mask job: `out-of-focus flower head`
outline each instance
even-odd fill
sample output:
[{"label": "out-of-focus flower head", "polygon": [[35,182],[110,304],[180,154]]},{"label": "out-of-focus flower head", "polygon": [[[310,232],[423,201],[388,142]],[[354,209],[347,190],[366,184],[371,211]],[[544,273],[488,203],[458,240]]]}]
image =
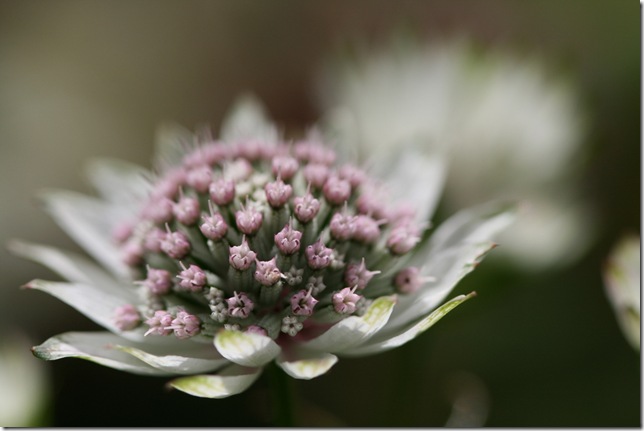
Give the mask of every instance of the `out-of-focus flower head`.
[{"label": "out-of-focus flower head", "polygon": [[362,48],[331,63],[320,79],[320,102],[329,115],[327,125],[346,146],[353,145],[360,156],[367,159],[376,152],[389,151],[400,145],[414,143],[428,154],[446,158],[448,170],[443,200],[449,210],[495,199],[514,199],[526,202],[518,222],[501,236],[504,246],[501,252],[527,268],[537,268],[569,262],[583,252],[592,237],[592,216],[575,195],[574,176],[579,167],[583,124],[576,95],[571,84],[553,75],[538,59],[523,57],[499,50],[482,51],[462,38],[449,41],[440,41],[424,46],[408,40],[396,39],[381,49]]},{"label": "out-of-focus flower head", "polygon": [[603,273],[607,295],[614,310],[623,333],[631,345],[636,349],[640,350],[641,306],[641,281],[640,277],[641,265],[641,244],[639,236],[630,235],[621,239],[611,252],[606,263]]},{"label": "out-of-focus flower head", "polygon": [[328,372],[340,355],[355,356],[376,353],[407,343],[472,295],[460,295],[440,305],[458,281],[467,274],[494,245],[490,238],[513,219],[512,210],[488,205],[458,213],[429,235],[425,235],[441,181],[426,183],[427,174],[409,172],[410,162],[428,159],[412,147],[401,149],[395,157],[388,157],[389,174],[382,183],[351,163],[341,163],[320,134],[313,131],[303,139],[288,143],[282,138],[257,101],[247,98],[241,100],[223,125],[218,140],[205,131],[196,135],[181,130],[161,135],[155,174],[123,162],[103,161],[92,163],[88,174],[102,197],[94,198],[67,192],[51,192],[45,195],[46,207],[60,225],[106,269],[83,257],[52,248],[17,242],[11,246],[16,253],[39,262],[66,277],[70,282],[31,281],[26,287],[46,292],[68,303],[108,330],[94,333],[70,332],[53,337],[33,349],[37,356],[49,360],[75,356],[136,374],[178,376],[169,384],[192,395],[214,398],[225,397],[245,390],[273,359],[290,376],[307,380]]},{"label": "out-of-focus flower head", "polygon": [[28,339],[18,332],[4,332],[0,341],[0,422],[3,426],[12,427],[27,427],[40,425],[46,402],[49,396],[49,383],[46,371],[39,362],[30,355],[28,349],[30,345]]}]

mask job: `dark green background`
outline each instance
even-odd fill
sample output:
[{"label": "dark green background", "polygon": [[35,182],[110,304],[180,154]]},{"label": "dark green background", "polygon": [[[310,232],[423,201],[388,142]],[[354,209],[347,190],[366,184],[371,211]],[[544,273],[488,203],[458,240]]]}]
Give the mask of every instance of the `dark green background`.
[{"label": "dark green background", "polygon": [[[589,125],[582,163],[585,168],[581,192],[600,214],[599,236],[583,258],[567,268],[528,275],[506,267],[492,258],[486,261],[457,288],[458,292],[478,291],[478,295],[419,338],[394,351],[368,358],[342,360],[326,375],[311,382],[294,382],[301,425],[396,426],[441,426],[450,414],[449,389],[459,374],[475,375],[486,387],[490,403],[487,426],[641,426],[641,357],[624,340],[603,291],[601,268],[609,250],[623,233],[640,231],[640,5],[633,0],[577,1],[568,0],[510,1],[223,1],[0,1],[0,159],[2,211],[0,241],[16,237],[74,248],[70,240],[39,210],[32,197],[43,186],[89,191],[80,180],[83,160],[105,154],[147,165],[152,151],[154,125],[172,119],[190,128],[202,123],[218,124],[228,104],[242,91],[251,90],[266,102],[275,120],[292,128],[303,128],[317,119],[312,83],[319,66],[345,38],[383,39],[393,27],[411,25],[423,38],[467,34],[484,45],[499,45],[547,57],[577,82]],[[51,407],[41,424],[60,426],[222,426],[266,424],[270,400],[263,378],[246,393],[224,400],[203,400],[164,390],[164,380],[133,376],[76,359],[46,364],[52,377]],[[53,278],[46,270],[1,252],[0,324],[3,332],[20,328],[36,343],[62,331],[95,328],[91,323],[70,308],[41,293],[20,291],[17,287],[35,277]]]}]

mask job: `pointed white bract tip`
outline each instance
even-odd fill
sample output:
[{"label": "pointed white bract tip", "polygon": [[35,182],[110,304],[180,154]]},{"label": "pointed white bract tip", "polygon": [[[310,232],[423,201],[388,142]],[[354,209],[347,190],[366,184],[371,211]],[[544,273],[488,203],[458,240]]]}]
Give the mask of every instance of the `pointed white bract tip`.
[{"label": "pointed white bract tip", "polygon": [[261,369],[256,369],[233,366],[228,368],[218,375],[199,375],[184,377],[172,380],[168,383],[168,387],[176,389],[194,396],[208,398],[223,398],[238,394],[244,391],[258,378],[261,373]]},{"label": "pointed white bract tip", "polygon": [[222,356],[234,363],[248,367],[257,367],[262,366],[274,359],[282,349],[269,337],[261,334],[255,331],[248,332],[243,332],[236,330],[222,330],[215,336],[214,345]]},{"label": "pointed white bract tip", "polygon": [[337,356],[330,354],[322,354],[318,356],[304,355],[301,359],[289,360],[278,360],[277,363],[288,375],[294,378],[304,380],[309,380],[325,374],[336,364],[338,360]]}]

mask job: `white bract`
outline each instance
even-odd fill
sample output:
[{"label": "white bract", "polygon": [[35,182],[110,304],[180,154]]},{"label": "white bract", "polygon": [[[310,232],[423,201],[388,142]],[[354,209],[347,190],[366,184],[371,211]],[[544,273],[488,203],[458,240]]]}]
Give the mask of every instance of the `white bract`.
[{"label": "white bract", "polygon": [[639,236],[629,235],[621,239],[612,251],[605,266],[603,273],[607,295],[614,310],[623,333],[631,345],[636,349],[640,350],[641,312],[641,281],[640,277],[641,269],[641,246]]},{"label": "white bract", "polygon": [[[539,61],[501,52],[476,50],[466,40],[440,41],[426,46],[398,43],[379,50],[359,50],[357,57],[332,63],[320,82],[321,105],[330,113],[326,122],[341,143],[358,143],[358,154],[366,160],[378,153],[395,151],[401,145],[413,144],[428,158],[444,158],[448,167],[443,199],[449,211],[497,199],[509,199],[529,202],[523,208],[525,215],[499,238],[504,245],[500,252],[528,268],[538,268],[568,262],[584,250],[592,235],[592,216],[575,195],[574,171],[579,168],[583,126],[575,94],[568,83],[552,78]],[[529,231],[541,239],[536,242],[524,241]]]},{"label": "white bract", "polygon": [[218,398],[242,392],[258,378],[264,366],[273,361],[295,379],[311,379],[327,372],[341,356],[360,356],[389,350],[414,338],[474,294],[457,296],[444,303],[446,296],[495,244],[490,239],[513,219],[512,208],[484,206],[457,214],[434,230],[429,238],[425,233],[442,182],[440,160],[427,158],[410,145],[387,160],[389,166],[386,184],[370,178],[365,171],[349,163],[338,163],[336,153],[316,131],[295,142],[286,142],[266,118],[262,106],[252,98],[241,99],[224,123],[218,141],[205,132],[196,135],[180,130],[162,133],[154,173],[123,162],[101,161],[90,164],[89,177],[100,193],[100,199],[67,192],[49,192],[43,197],[52,216],[102,267],[87,258],[49,247],[18,242],[11,244],[14,252],[48,266],[69,282],[34,280],[25,287],[44,291],[68,303],[107,330],[93,333],[71,332],[55,336],[34,349],[36,355],[49,361],[74,356],[133,373],[175,377],[169,385],[195,396]]}]

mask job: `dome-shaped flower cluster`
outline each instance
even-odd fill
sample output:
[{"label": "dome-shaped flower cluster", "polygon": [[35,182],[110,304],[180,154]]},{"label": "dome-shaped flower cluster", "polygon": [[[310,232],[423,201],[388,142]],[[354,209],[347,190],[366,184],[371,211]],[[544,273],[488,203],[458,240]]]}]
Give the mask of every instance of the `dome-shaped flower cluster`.
[{"label": "dome-shaped flower cluster", "polygon": [[[156,176],[126,164],[95,163],[91,173],[104,201],[57,192],[46,198],[53,216],[70,234],[111,271],[112,276],[85,259],[54,249],[20,243],[13,244],[14,251],[47,265],[70,280],[71,284],[35,280],[26,286],[43,290],[69,303],[106,328],[110,332],[61,334],[34,348],[36,355],[45,358],[80,357],[131,372],[155,375],[189,375],[172,380],[171,385],[196,396],[223,397],[245,390],[259,375],[263,366],[274,359],[292,377],[310,379],[328,371],[341,355],[369,354],[402,344],[421,332],[470,296],[457,297],[435,310],[440,301],[493,244],[488,237],[508,222],[508,213],[492,211],[489,207],[457,215],[424,241],[432,202],[417,202],[420,212],[399,204],[401,196],[386,199],[387,186],[352,164],[339,162],[335,151],[315,132],[296,142],[282,140],[255,102],[245,101],[225,124],[219,141],[205,135],[171,140],[162,150]],[[411,198],[417,198],[433,184],[409,184]]]},{"label": "dome-shaped flower cluster", "polygon": [[165,335],[188,338],[202,334],[213,336],[222,328],[259,333],[281,343],[283,337],[296,337],[300,341],[309,339],[345,317],[363,314],[375,298],[397,293],[414,293],[426,280],[415,267],[404,267],[410,253],[419,242],[421,231],[409,211],[395,211],[369,193],[379,185],[350,163],[335,169],[335,152],[312,138],[292,143],[279,143],[250,140],[238,142],[201,142],[183,157],[181,164],[159,177],[135,222],[118,226],[116,233],[123,261],[144,278],[136,283],[143,286],[147,301],[145,308],[138,311],[132,304],[115,309],[115,321],[120,330],[132,330],[140,324],[147,327],[146,334]]}]

